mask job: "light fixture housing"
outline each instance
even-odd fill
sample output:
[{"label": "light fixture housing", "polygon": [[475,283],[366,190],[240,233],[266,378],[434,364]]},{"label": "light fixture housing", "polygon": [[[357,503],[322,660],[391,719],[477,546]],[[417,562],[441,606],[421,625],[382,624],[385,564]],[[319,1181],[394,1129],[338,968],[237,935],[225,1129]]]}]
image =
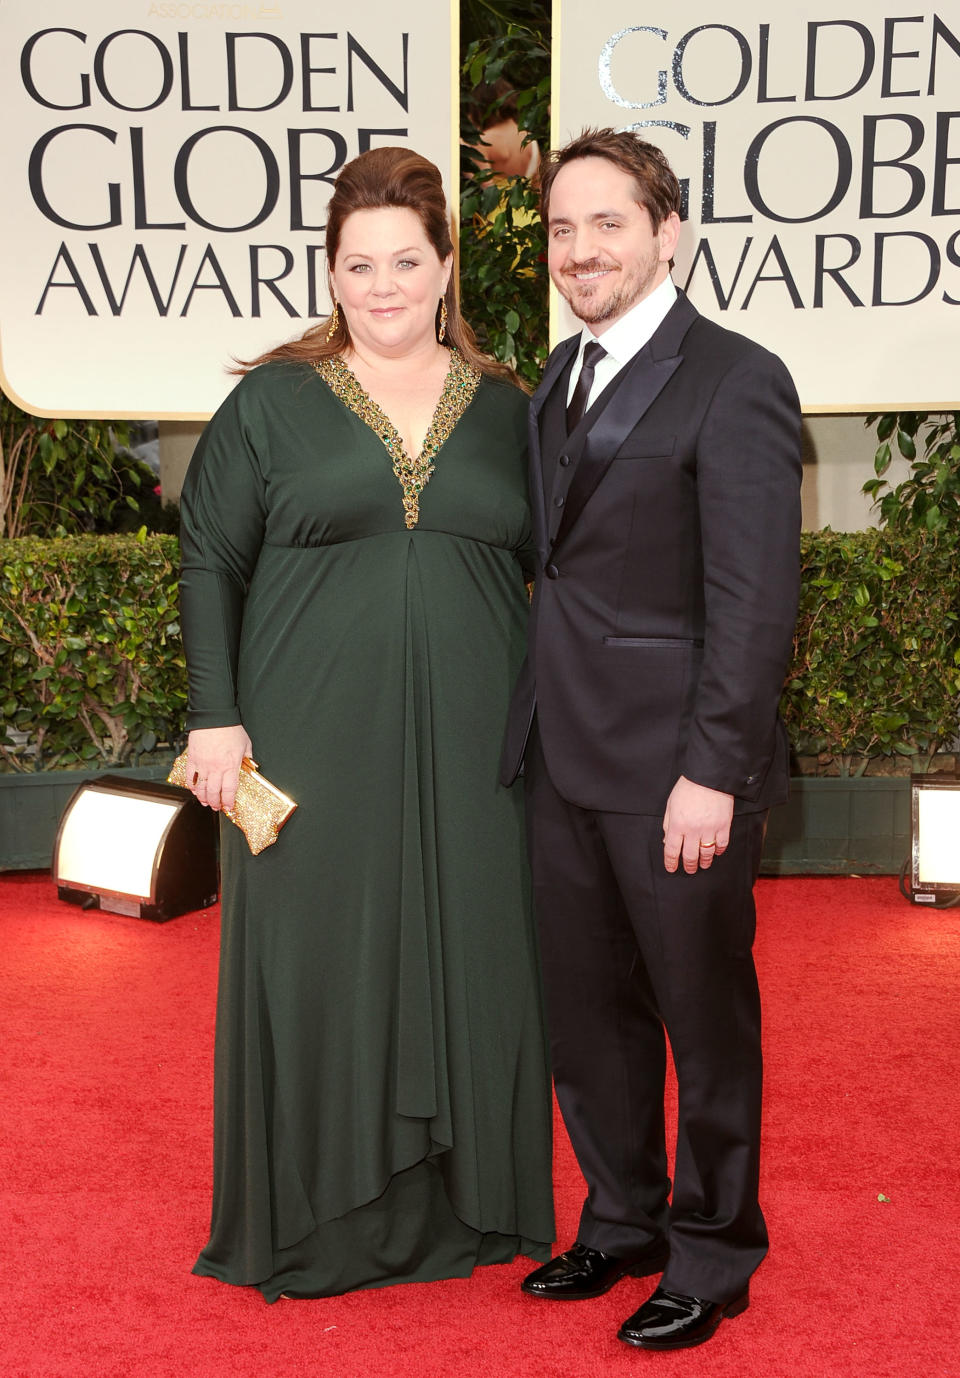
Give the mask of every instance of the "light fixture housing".
[{"label": "light fixture housing", "polygon": [[191,910],[208,907],[216,901],[218,886],[217,843],[217,814],[199,804],[189,791],[161,782],[134,780],[108,774],[83,783],[72,796],[61,819],[54,848],[53,871],[59,898],[73,904],[163,922]]},{"label": "light fixture housing", "polygon": [[911,775],[911,834],[910,897],[915,904],[942,904],[960,897],[960,777],[941,774]]}]

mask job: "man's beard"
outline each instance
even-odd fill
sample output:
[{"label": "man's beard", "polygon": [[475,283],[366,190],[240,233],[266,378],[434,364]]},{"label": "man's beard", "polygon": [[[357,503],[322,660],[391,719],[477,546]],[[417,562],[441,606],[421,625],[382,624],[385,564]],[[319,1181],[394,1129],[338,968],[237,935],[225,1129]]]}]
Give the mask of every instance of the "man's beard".
[{"label": "man's beard", "polygon": [[[581,293],[575,287],[570,295],[561,292],[574,314],[586,324],[593,325],[617,319],[628,311],[643,296],[648,292],[656,277],[659,259],[652,256],[650,260],[642,266],[638,276],[611,289],[609,295]],[[563,271],[562,278],[575,278],[576,274],[602,271],[609,268],[620,269],[622,265],[594,259],[573,265]],[[599,278],[594,285],[599,286],[604,280]]]}]

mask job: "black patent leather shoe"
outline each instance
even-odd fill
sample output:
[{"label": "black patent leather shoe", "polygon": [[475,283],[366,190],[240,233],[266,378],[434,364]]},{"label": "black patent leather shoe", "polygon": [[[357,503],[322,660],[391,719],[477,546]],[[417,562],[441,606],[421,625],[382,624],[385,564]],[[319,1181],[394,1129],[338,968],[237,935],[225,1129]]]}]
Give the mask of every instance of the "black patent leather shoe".
[{"label": "black patent leather shoe", "polygon": [[618,1338],[633,1346],[656,1350],[676,1349],[696,1346],[711,1338],[724,1318],[732,1318],[746,1310],[749,1304],[749,1291],[724,1304],[681,1294],[674,1294],[658,1287],[652,1295],[619,1329]]},{"label": "black patent leather shoe", "polygon": [[640,1277],[661,1272],[666,1265],[669,1251],[665,1239],[653,1240],[645,1249],[623,1256],[609,1255],[579,1243],[528,1275],[521,1284],[521,1289],[529,1294],[550,1299],[582,1300],[601,1296],[626,1275]]}]

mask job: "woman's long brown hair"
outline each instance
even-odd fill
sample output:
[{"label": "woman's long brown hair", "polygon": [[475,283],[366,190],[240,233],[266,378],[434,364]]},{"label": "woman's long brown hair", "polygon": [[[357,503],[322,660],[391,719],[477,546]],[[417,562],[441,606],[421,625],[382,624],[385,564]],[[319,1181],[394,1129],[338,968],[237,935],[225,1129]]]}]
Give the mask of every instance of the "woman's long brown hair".
[{"label": "woman's long brown hair", "polygon": [[[335,264],[344,220],[355,211],[399,207],[415,212],[429,241],[441,260],[453,253],[454,265],[445,293],[447,316],[445,342],[457,348],[466,360],[487,375],[522,386],[513,369],[479,352],[474,333],[460,313],[456,247],[453,243],[440,172],[434,164],[412,150],[401,147],[382,147],[363,153],[344,166],[339,173],[327,211],[326,244],[328,271]],[[249,361],[239,361],[235,372],[244,373],[262,363],[277,360],[314,363],[323,358],[343,353],[351,344],[349,329],[341,310],[336,330],[328,337],[328,317],[299,336]],[[441,313],[438,300],[437,321]]]}]

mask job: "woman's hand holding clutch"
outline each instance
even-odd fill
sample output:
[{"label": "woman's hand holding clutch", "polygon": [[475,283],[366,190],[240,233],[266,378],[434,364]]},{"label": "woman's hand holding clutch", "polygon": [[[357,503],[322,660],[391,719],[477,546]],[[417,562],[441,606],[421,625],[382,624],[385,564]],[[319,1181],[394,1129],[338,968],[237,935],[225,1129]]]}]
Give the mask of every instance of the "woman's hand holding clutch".
[{"label": "woman's hand holding clutch", "polygon": [[233,808],[240,767],[244,756],[253,756],[252,745],[249,736],[241,725],[236,726],[195,729],[189,733],[186,784],[199,802],[216,810]]}]

